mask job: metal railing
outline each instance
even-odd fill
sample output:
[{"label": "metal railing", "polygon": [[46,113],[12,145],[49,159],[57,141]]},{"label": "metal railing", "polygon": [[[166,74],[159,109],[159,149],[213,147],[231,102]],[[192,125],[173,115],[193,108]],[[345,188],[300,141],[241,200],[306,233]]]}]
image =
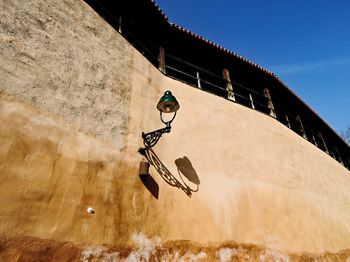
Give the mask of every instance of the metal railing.
[{"label": "metal railing", "polygon": [[[227,80],[220,76],[198,66],[182,60],[170,54],[166,54],[166,75],[191,85],[202,90],[221,96],[228,100],[228,92],[225,86],[227,84]],[[277,115],[273,116],[277,120],[326,153],[350,170],[350,165],[349,161],[342,157],[336,148],[330,144],[326,144],[321,134],[309,126],[304,123],[301,123],[300,117],[292,114],[283,106],[275,101],[273,101],[274,110],[278,112]],[[265,95],[234,81],[230,81],[233,87],[235,100],[233,102],[238,103],[271,116],[271,109],[268,105],[268,99]],[[208,75],[212,78],[208,80],[204,77]],[[176,61],[176,63],[171,62]]]}]

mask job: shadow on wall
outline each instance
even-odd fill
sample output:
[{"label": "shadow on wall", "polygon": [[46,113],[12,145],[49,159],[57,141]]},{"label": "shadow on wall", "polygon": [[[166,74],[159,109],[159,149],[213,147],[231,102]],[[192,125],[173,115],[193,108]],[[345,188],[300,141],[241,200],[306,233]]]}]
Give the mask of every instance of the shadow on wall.
[{"label": "shadow on wall", "polygon": [[[185,156],[183,158],[179,158],[175,160],[175,164],[176,164],[179,176],[186,187],[190,189],[190,192],[196,192],[199,190],[199,186],[200,182],[199,178],[195,170],[192,165],[191,161]],[[190,182],[196,185],[196,189],[191,189],[184,180],[183,177],[184,177]]]},{"label": "shadow on wall", "polygon": [[[157,200],[159,196],[159,187],[157,183],[149,173],[144,173],[146,174],[139,174],[139,176],[142,182],[149,192],[150,192]],[[147,162],[142,162],[145,163]],[[141,167],[140,168],[141,170]]]},{"label": "shadow on wall", "polygon": [[[192,193],[198,191],[200,182],[199,178],[195,170],[192,165],[191,161],[185,156],[183,158],[179,158],[175,160],[179,176],[181,180],[180,182],[167,168],[161,161],[156,154],[151,148],[142,148],[138,151],[147,159],[148,162],[141,162],[140,169],[140,178],[142,182],[154,197],[158,199],[159,195],[159,187],[157,183],[153,178],[148,172],[149,165],[152,165],[165,182],[171,186],[176,187],[182,190],[187,196],[191,197]],[[190,183],[195,184],[196,188],[192,189],[188,184]]]}]

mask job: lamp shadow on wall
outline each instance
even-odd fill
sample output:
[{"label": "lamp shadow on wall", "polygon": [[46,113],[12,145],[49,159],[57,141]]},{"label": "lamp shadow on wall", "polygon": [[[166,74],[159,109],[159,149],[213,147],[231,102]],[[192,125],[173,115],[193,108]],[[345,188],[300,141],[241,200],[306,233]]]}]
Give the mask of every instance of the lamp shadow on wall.
[{"label": "lamp shadow on wall", "polygon": [[[180,182],[167,168],[162,162],[156,154],[151,148],[140,148],[139,153],[144,156],[151,165],[155,168],[157,172],[166,183],[171,186],[176,187],[180,189],[189,197],[191,197],[193,192],[198,192],[199,188],[200,181],[197,173],[193,167],[191,161],[185,156],[181,158],[176,159],[175,162],[179,176],[181,180]],[[159,193],[159,187],[156,181],[148,174],[140,174],[140,178],[142,182],[154,197],[158,199]],[[191,183],[195,185],[195,189],[193,189],[187,184]]]},{"label": "lamp shadow on wall", "polygon": [[147,189],[152,195],[154,198],[158,199],[159,195],[159,187],[157,183],[152,176],[148,173],[146,174],[139,174],[139,177],[144,185]]}]

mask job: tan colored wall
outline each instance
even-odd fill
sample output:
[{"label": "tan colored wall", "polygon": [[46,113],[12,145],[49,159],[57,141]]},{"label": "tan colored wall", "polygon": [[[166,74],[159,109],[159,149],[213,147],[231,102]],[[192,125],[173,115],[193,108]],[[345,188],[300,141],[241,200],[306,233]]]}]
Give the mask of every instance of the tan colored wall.
[{"label": "tan colored wall", "polygon": [[[69,82],[62,82],[55,91],[50,91],[49,74],[42,73],[47,66],[67,80],[70,73],[64,72],[64,61],[50,62],[55,56],[60,57],[60,49],[40,58],[35,66],[15,67],[21,63],[13,57],[20,56],[15,48],[12,56],[2,53],[0,78],[3,94],[0,98],[0,197],[2,204],[0,211],[0,235],[7,238],[31,237],[59,241],[69,241],[76,245],[116,246],[134,243],[146,236],[146,245],[174,240],[186,240],[209,247],[231,242],[255,244],[283,252],[335,252],[350,247],[350,214],[349,172],[336,161],[272,118],[166,77],[156,69],[85,5],[79,1],[46,2],[37,0],[30,8],[11,0],[6,20],[16,13],[15,8],[33,13],[32,19],[40,13],[43,21],[52,14],[71,14],[62,17],[62,22],[70,16],[77,17],[74,23],[61,23],[61,30],[48,29],[52,45],[67,38],[65,52],[76,50],[76,46],[83,42],[85,47],[76,53],[71,75],[76,84],[69,88]],[[162,127],[155,104],[166,89],[171,90],[181,105],[170,134],[165,134],[153,150],[171,173],[180,180],[174,161],[185,156],[191,161],[200,181],[199,190],[189,197],[179,188],[169,186],[151,166],[150,172],[159,187],[159,199],[154,199],[141,182],[137,174],[141,156],[137,151],[142,145],[141,133]],[[74,77],[83,75],[86,82],[98,80],[85,72],[85,65],[92,61],[85,55],[90,52],[99,62],[98,71],[108,79],[106,89],[97,88],[87,89]],[[42,39],[35,34],[25,44],[19,35],[14,35],[12,40],[19,46],[24,44],[28,53],[35,52]],[[8,42],[1,44],[1,50],[9,51],[11,29],[0,36]],[[96,116],[108,108],[117,117],[116,121]],[[105,103],[92,104],[90,97],[98,97],[98,93],[106,99]],[[87,30],[86,19],[98,29],[98,38],[92,38],[95,30]],[[82,38],[76,35],[69,38],[73,31],[82,32],[84,27],[86,35]],[[91,205],[97,212],[93,215],[87,214],[86,210]],[[14,67],[12,74],[3,69]],[[73,95],[73,90],[81,94],[80,98]],[[118,127],[116,132],[111,131],[113,125]],[[46,50],[50,46],[42,46],[42,53]],[[71,109],[83,104],[77,111]],[[38,12],[46,6],[46,12]],[[29,31],[36,27],[28,25]],[[41,84],[34,88],[36,81]],[[113,87],[116,95],[111,95]]]},{"label": "tan colored wall", "polygon": [[[186,239],[191,234],[194,241],[201,242],[233,239],[239,242],[256,243],[292,251],[317,251],[336,250],[348,248],[350,244],[349,223],[350,194],[348,188],[350,181],[349,172],[336,161],[308,142],[272,118],[215,96],[187,86],[179,82],[160,75],[156,70],[152,70],[153,79],[157,79],[156,84],[148,85],[147,95],[143,90],[146,83],[140,59],[135,60],[136,72],[132,97],[132,119],[130,131],[136,130],[129,137],[131,152],[135,151],[140,143],[133,140],[141,130],[152,130],[160,125],[157,112],[154,107],[165,89],[170,89],[181,104],[171,135],[165,135],[155,148],[156,153],[173,174],[178,174],[173,161],[179,157],[187,156],[195,168],[201,182],[199,192],[189,199],[175,189],[170,189],[174,194],[163,192],[161,187],[159,203],[165,197],[170,206],[175,205],[174,210],[175,214],[166,209],[167,218],[174,223],[167,233],[173,238]],[[193,203],[203,209],[199,217]],[[181,199],[174,199],[175,194]],[[183,216],[185,209],[188,216]]]}]

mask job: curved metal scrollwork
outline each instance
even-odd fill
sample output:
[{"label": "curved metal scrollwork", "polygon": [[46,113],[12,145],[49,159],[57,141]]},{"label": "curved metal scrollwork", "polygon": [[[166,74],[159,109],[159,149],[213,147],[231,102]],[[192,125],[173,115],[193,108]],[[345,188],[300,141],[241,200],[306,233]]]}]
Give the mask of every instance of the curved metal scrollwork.
[{"label": "curved metal scrollwork", "polygon": [[192,192],[195,192],[199,190],[193,190],[188,186],[185,183],[183,184],[173,175],[161,161],[155,153],[151,148],[145,148],[139,150],[140,153],[145,156],[145,157],[149,162],[156,170],[165,182],[171,186],[176,187],[180,189],[190,197],[192,194]]},{"label": "curved metal scrollwork", "polygon": [[171,129],[171,124],[174,119],[176,115],[176,111],[173,116],[170,120],[165,121],[163,118],[162,113],[161,111],[160,113],[160,118],[162,122],[166,125],[166,127],[147,133],[142,132],[142,134],[143,142],[146,148],[151,148],[156,145],[159,140],[164,133],[170,133]]},{"label": "curved metal scrollwork", "polygon": [[171,127],[170,126],[168,127],[167,125],[167,127],[157,130],[147,133],[142,133],[143,142],[146,148],[151,148],[156,145],[160,138],[164,133],[168,133],[171,131]]},{"label": "curved metal scrollwork", "polygon": [[183,183],[176,178],[166,167],[161,161],[152,149],[157,143],[161,137],[165,133],[169,133],[171,130],[171,123],[174,119],[176,115],[176,111],[172,118],[168,121],[164,121],[162,117],[162,111],[160,116],[163,123],[166,124],[166,127],[147,133],[142,132],[143,143],[145,147],[139,149],[139,153],[143,155],[147,160],[156,170],[165,182],[171,186],[176,187],[180,189],[190,197],[192,194],[192,192],[197,192],[199,188],[199,181],[195,190],[192,189],[187,185],[182,177],[181,172],[178,170],[181,179]]}]

